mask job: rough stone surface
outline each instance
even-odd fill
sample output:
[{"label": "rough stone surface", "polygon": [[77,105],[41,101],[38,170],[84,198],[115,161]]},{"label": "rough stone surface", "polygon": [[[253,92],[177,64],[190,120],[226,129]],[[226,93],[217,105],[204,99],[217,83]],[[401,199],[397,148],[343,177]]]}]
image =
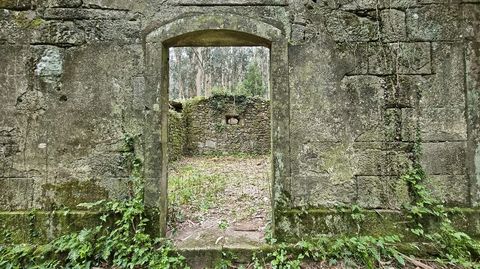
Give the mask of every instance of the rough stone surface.
[{"label": "rough stone surface", "polygon": [[22,11],[14,11],[6,9],[0,9],[0,23],[3,27],[0,27],[0,43],[4,43],[22,45],[28,45],[31,43],[32,37],[38,33],[40,27],[43,25],[44,21],[40,18],[37,17],[35,12],[30,10]]},{"label": "rough stone surface", "polygon": [[407,9],[406,13],[407,31],[409,39],[416,40],[423,40],[427,41],[434,40],[440,40],[451,41],[461,39],[463,33],[461,29],[461,12],[458,4],[448,4],[444,5],[429,5],[418,8]]},{"label": "rough stone surface", "polygon": [[404,75],[400,75],[395,82],[395,91],[396,97],[394,102],[395,106],[404,107],[418,107],[418,103],[419,103],[418,99],[423,89],[429,86],[428,81],[429,76]]},{"label": "rough stone surface", "polygon": [[134,10],[145,9],[146,5],[140,1],[118,0],[83,0],[83,6],[85,7],[94,9],[95,8],[103,9],[118,10]]},{"label": "rough stone surface", "polygon": [[421,91],[421,96],[419,105],[421,112],[420,125],[421,134],[423,141],[448,141],[465,140],[467,137],[467,127],[465,115],[465,91],[464,84],[465,78],[463,54],[464,46],[459,43],[433,43],[433,68],[435,75],[429,78],[429,81]]},{"label": "rough stone surface", "polygon": [[371,145],[367,144],[360,144],[355,146],[356,171],[355,175],[369,176],[376,175],[374,176],[385,175],[401,175],[405,173],[410,166],[411,162],[409,154],[400,150],[394,149],[379,148],[375,144]]},{"label": "rough stone surface", "polygon": [[391,45],[396,55],[395,63],[398,74],[432,74],[431,59],[431,47],[430,43],[426,42],[420,42],[410,43],[403,42],[399,43],[394,43]]},{"label": "rough stone surface", "polygon": [[82,4],[82,0],[41,0],[44,1],[43,5],[47,7],[59,8],[60,7],[80,7]]},{"label": "rough stone surface", "polygon": [[180,5],[196,5],[200,6],[205,5],[218,5],[222,6],[227,5],[233,6],[240,5],[240,6],[257,5],[273,6],[278,5],[282,6],[287,4],[287,0],[178,0],[176,1],[171,1],[175,3],[173,4]]},{"label": "rough stone surface", "polygon": [[343,10],[354,11],[361,11],[368,10],[375,11],[378,9],[403,9],[406,7],[414,7],[418,5],[417,1],[411,0],[381,0],[377,1],[373,0],[343,0],[339,1],[329,1],[329,7],[338,7]]},{"label": "rough stone surface", "polygon": [[348,12],[338,11],[327,18],[327,22],[326,26],[327,30],[334,34],[333,38],[337,41],[365,41],[374,40],[378,38],[377,30],[379,22],[366,18],[358,16],[354,14]]},{"label": "rough stone surface", "polygon": [[349,70],[347,72],[348,75],[363,75],[368,73],[368,58],[366,57],[368,49],[368,43],[364,42],[357,42],[353,43],[345,42],[337,43],[337,47],[336,50],[340,56],[340,59],[349,59],[350,65],[348,65]]},{"label": "rough stone surface", "polygon": [[169,161],[174,161],[180,159],[185,153],[185,149],[187,136],[187,132],[184,119],[183,120],[182,114],[170,109],[168,117],[168,157]]},{"label": "rough stone surface", "polygon": [[404,108],[402,109],[401,110],[401,123],[400,121],[401,129],[401,140],[407,142],[413,142],[418,140],[418,138],[417,131],[419,127],[418,124],[418,111],[415,110],[417,109],[411,108]]},{"label": "rough stone surface", "polygon": [[374,76],[350,76],[342,79],[340,87],[342,91],[348,98],[346,105],[345,117],[347,116],[349,131],[355,141],[365,142],[382,140],[383,134],[383,117],[384,113],[383,108],[383,99],[385,87],[385,81],[381,78]]},{"label": "rough stone surface", "polygon": [[444,142],[445,143],[422,143],[423,151],[421,162],[425,170],[428,175],[463,175],[466,173],[465,168],[465,152],[466,142],[452,142],[448,143]]},{"label": "rough stone surface", "polygon": [[94,9],[72,8],[47,8],[44,12],[42,17],[45,19],[64,20],[72,20],[74,19],[89,20],[135,20],[136,15],[123,10],[112,10]]},{"label": "rough stone surface", "polygon": [[40,59],[37,63],[35,69],[35,75],[39,77],[47,82],[51,82],[58,81],[63,73],[63,50],[57,47],[52,46],[45,49],[42,54]]},{"label": "rough stone surface", "polygon": [[469,42],[467,46],[465,58],[466,58],[466,85],[467,111],[466,111],[468,126],[468,143],[466,159],[467,157],[467,168],[469,179],[472,205],[476,206],[480,205],[480,173],[478,169],[480,168],[480,149],[479,144],[480,140],[478,127],[480,126],[480,113],[477,109],[480,104],[480,43],[476,42]]},{"label": "rough stone surface", "polygon": [[89,42],[112,42],[130,44],[135,43],[139,43],[141,36],[141,23],[137,21],[111,20],[85,20],[77,22],[78,27],[84,30],[85,39]]},{"label": "rough stone surface", "polygon": [[368,46],[368,55],[367,53],[368,61],[368,73],[374,75],[389,75],[395,73],[396,64],[396,60],[395,53],[392,47],[388,44],[381,43],[377,42],[371,42]]},{"label": "rough stone surface", "polygon": [[33,184],[33,180],[26,178],[0,178],[0,183],[3,190],[4,190],[0,196],[0,208],[3,210],[12,210],[10,211],[19,210],[27,210],[32,207],[33,195],[33,191],[31,187]]},{"label": "rough stone surface", "polygon": [[3,0],[1,1],[0,2],[0,8],[3,9],[11,9],[18,10],[27,9],[31,8],[31,0]]},{"label": "rough stone surface", "polygon": [[461,6],[462,10],[463,20],[462,28],[464,31],[464,37],[478,41],[480,40],[480,5],[476,4],[465,4]]},{"label": "rough stone surface", "polygon": [[41,44],[52,44],[60,46],[65,46],[80,45],[85,42],[85,35],[84,30],[79,27],[76,23],[69,21],[64,22],[56,21],[42,21],[38,26],[31,37],[31,42]]},{"label": "rough stone surface", "polygon": [[405,14],[403,11],[394,9],[385,9],[380,12],[380,16],[382,24],[381,25],[381,39],[384,41],[389,42],[402,41],[406,40],[407,36],[405,21]]},{"label": "rough stone surface", "polygon": [[407,184],[403,180],[398,177],[389,177],[367,176],[357,176],[358,194],[358,198],[357,203],[361,206],[367,208],[381,208],[400,209],[402,206],[410,201]]},{"label": "rough stone surface", "polygon": [[431,175],[428,179],[427,185],[432,191],[433,197],[450,206],[469,206],[468,196],[464,194],[468,192],[468,187],[469,183],[467,177],[464,175]]}]

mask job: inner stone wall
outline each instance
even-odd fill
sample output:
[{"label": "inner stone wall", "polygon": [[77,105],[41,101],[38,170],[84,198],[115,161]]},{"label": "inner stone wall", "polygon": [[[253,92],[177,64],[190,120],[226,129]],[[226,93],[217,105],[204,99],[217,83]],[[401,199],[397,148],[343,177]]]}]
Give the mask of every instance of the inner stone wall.
[{"label": "inner stone wall", "polygon": [[168,118],[168,161],[174,161],[179,160],[185,154],[185,150],[187,135],[187,131],[184,118],[182,114],[170,108]]},{"label": "inner stone wall", "polygon": [[[289,110],[289,162],[281,165],[292,168],[288,179],[275,194],[275,229],[280,234],[294,237],[314,233],[337,233],[346,231],[348,222],[335,214],[335,206],[356,204],[375,210],[361,230],[367,233],[394,230],[402,232],[402,217],[398,210],[402,204],[411,200],[408,188],[400,178],[412,162],[414,143],[420,141],[423,152],[421,160],[429,176],[429,189],[446,204],[476,210],[480,204],[480,151],[479,147],[480,105],[480,4],[476,1],[405,0],[401,1],[225,0],[195,0],[139,1],[81,0],[69,1],[47,0],[0,1],[0,184],[0,226],[24,227],[12,235],[21,242],[29,239],[27,210],[35,209],[42,214],[37,223],[46,238],[83,222],[59,221],[56,209],[74,208],[77,203],[101,199],[125,197],[128,173],[123,154],[123,141],[127,134],[139,137],[138,154],[150,146],[142,143],[145,117],[160,110],[144,102],[147,96],[157,93],[146,92],[145,35],[160,25],[196,14],[211,14],[220,18],[232,14],[269,24],[281,30],[288,45],[288,76],[280,78],[290,86],[288,98],[280,100]],[[463,228],[473,234],[480,234],[479,218],[466,216]],[[67,216],[74,216],[91,212],[81,211]],[[297,213],[306,211],[311,212],[307,217]]]},{"label": "inner stone wall", "polygon": [[270,151],[270,110],[269,101],[261,98],[238,96],[213,96],[209,98],[195,99],[185,103],[183,113],[186,129],[186,137],[185,154],[190,155],[218,154],[222,155],[237,154],[268,154]]}]

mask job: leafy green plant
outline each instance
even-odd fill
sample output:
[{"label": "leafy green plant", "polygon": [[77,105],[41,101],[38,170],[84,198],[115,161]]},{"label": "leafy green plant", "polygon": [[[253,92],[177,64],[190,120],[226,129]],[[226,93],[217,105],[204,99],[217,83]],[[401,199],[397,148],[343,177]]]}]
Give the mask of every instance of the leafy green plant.
[{"label": "leafy green plant", "polygon": [[[415,159],[412,168],[402,177],[407,183],[413,199],[412,203],[405,206],[409,218],[412,226],[408,229],[421,240],[430,243],[436,250],[439,256],[438,261],[470,267],[480,268],[480,242],[472,238],[467,234],[456,229],[453,225],[448,212],[439,200],[434,198],[429,190],[424,184],[427,180],[427,176],[420,163],[419,160],[422,153],[420,140],[418,139],[414,146]],[[431,228],[428,221],[433,219],[439,226]]]},{"label": "leafy green plant", "polygon": [[0,237],[3,241],[4,243],[6,242],[10,242],[11,240],[12,235],[12,231],[4,224],[0,229]]},{"label": "leafy green plant", "polygon": [[226,231],[224,230],[228,229],[229,225],[228,221],[224,219],[223,219],[218,222],[218,226],[221,230]]},{"label": "leafy green plant", "polygon": [[305,255],[301,254],[295,254],[294,248],[284,243],[281,243],[272,250],[264,252],[255,253],[252,258],[250,266],[256,269],[270,268],[275,269],[295,269],[299,268]]},{"label": "leafy green plant", "polygon": [[222,251],[222,255],[221,257],[216,263],[214,268],[217,269],[225,269],[234,268],[234,263],[232,262],[238,258],[232,252],[228,251]]},{"label": "leafy green plant", "polygon": [[142,163],[136,156],[134,145],[134,138],[126,136],[123,154],[131,172],[129,183],[130,189],[128,198],[124,200],[112,201],[101,201],[78,205],[88,209],[97,209],[103,213],[100,218],[101,224],[91,229],[84,229],[79,232],[68,234],[60,237],[45,245],[9,245],[0,247],[0,268],[91,268],[92,266],[105,265],[121,268],[185,268],[184,259],[175,252],[169,242],[163,239],[154,239],[147,232],[146,227],[149,221],[146,217],[143,199],[143,178],[141,172]]},{"label": "leafy green plant", "polygon": [[[62,236],[45,245],[21,244],[8,244],[0,245],[0,268],[90,268],[94,266],[110,266],[116,268],[186,268],[185,259],[177,254],[170,242],[164,239],[154,239],[147,232],[148,221],[143,201],[143,190],[142,163],[136,156],[133,138],[127,137],[122,151],[127,165],[131,172],[129,183],[129,197],[123,200],[100,201],[78,205],[87,209],[95,209],[101,212],[100,225]],[[327,261],[331,264],[342,263],[347,267],[357,267],[376,268],[388,261],[393,261],[399,266],[405,265],[405,256],[396,248],[401,241],[401,236],[393,235],[379,237],[355,235],[351,236],[329,237],[323,236],[299,242],[293,245],[281,244],[273,245],[273,250],[255,255],[252,261],[253,268],[300,268],[304,260]],[[450,212],[432,196],[425,184],[427,176],[418,161],[422,149],[416,144],[415,149],[416,158],[411,169],[402,177],[407,183],[413,199],[411,203],[404,206],[410,220],[409,231],[418,237],[420,241],[429,243],[438,252],[438,262],[464,266],[470,268],[480,268],[480,242],[455,228],[450,219]],[[200,207],[208,208],[209,202],[216,199],[216,194],[225,186],[221,178],[205,177],[191,167],[182,167],[188,174],[185,178],[171,178],[171,187],[178,192],[170,198],[179,206],[189,204],[194,199],[202,199],[203,203]],[[354,221],[360,222],[365,219],[363,209],[357,205],[349,207],[340,207],[338,211],[349,214]],[[215,268],[232,268],[234,258],[230,253],[224,253]],[[35,226],[35,212],[30,212],[29,217],[31,233]],[[228,229],[228,223],[224,219],[218,223],[220,229]],[[277,241],[267,231],[267,239],[273,244]],[[431,227],[432,219],[439,225]],[[5,239],[11,236],[8,232],[4,232]],[[303,214],[309,214],[305,208]]]},{"label": "leafy green plant", "polygon": [[35,209],[30,211],[29,212],[27,216],[28,220],[29,234],[30,238],[35,238],[39,236],[38,232],[35,227],[36,223],[36,211]]},{"label": "leafy green plant", "polygon": [[265,86],[263,82],[262,75],[258,66],[257,63],[250,63],[247,68],[244,80],[238,88],[239,95],[252,96],[261,96],[263,97],[266,93],[267,88]]},{"label": "leafy green plant", "polygon": [[347,268],[356,267],[377,268],[386,261],[394,261],[400,266],[405,265],[404,255],[399,252],[396,247],[401,241],[399,236],[393,235],[391,236],[376,237],[370,236],[344,236],[335,238],[324,236],[307,240],[303,240],[294,245],[280,244],[272,251],[267,252],[263,255],[255,254],[252,260],[252,264],[254,268],[292,268],[301,268],[302,263],[307,260],[316,261],[327,261],[332,265],[342,262]]},{"label": "leafy green plant", "polygon": [[211,94],[214,95],[218,95],[222,96],[223,95],[227,95],[231,94],[231,90],[230,92],[227,88],[216,86],[215,86],[211,88]]},{"label": "leafy green plant", "polygon": [[224,133],[222,132],[226,129],[226,125],[222,123],[216,123],[214,126],[216,132],[219,133]]},{"label": "leafy green plant", "polygon": [[176,222],[180,221],[183,216],[193,212],[202,213],[201,215],[206,212],[214,205],[219,194],[223,192],[226,186],[227,178],[224,176],[212,174],[206,174],[190,166],[179,167],[179,172],[169,176],[169,225],[173,227]]},{"label": "leafy green plant", "polygon": [[222,114],[226,112],[230,109],[234,110],[228,112],[233,112],[240,115],[245,112],[245,110],[255,102],[254,100],[258,100],[259,97],[252,96],[246,95],[242,93],[238,94],[227,93],[225,94],[218,93],[206,99],[207,104],[213,109],[216,114]]}]

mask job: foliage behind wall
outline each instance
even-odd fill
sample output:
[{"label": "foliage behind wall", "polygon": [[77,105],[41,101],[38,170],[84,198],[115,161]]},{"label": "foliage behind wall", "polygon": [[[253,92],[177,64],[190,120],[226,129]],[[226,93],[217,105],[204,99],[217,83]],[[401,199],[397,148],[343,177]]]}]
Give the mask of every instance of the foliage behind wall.
[{"label": "foliage behind wall", "polygon": [[[197,96],[211,96],[214,91],[230,94],[241,94],[261,96],[268,98],[269,93],[268,89],[269,73],[269,49],[262,47],[179,47],[170,49],[170,100],[181,100],[191,98]],[[245,89],[254,90],[255,92],[245,92]]]}]

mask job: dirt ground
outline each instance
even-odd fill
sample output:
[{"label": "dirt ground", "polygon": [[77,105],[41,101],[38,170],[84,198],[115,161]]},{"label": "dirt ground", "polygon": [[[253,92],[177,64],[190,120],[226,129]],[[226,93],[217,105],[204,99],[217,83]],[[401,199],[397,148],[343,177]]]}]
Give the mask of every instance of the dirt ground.
[{"label": "dirt ground", "polygon": [[242,247],[256,246],[264,244],[265,231],[269,228],[271,206],[270,202],[271,184],[269,178],[270,163],[269,156],[237,156],[203,157],[189,157],[170,164],[169,171],[169,226],[168,235],[174,242],[177,247],[212,247],[219,246]]},{"label": "dirt ground", "polygon": [[[271,208],[270,199],[271,195],[270,166],[269,156],[231,156],[219,157],[204,156],[200,157],[189,157],[170,164],[168,185],[169,193],[169,211],[168,236],[174,243],[176,247],[186,249],[207,249],[236,248],[243,249],[254,248],[265,245],[265,238],[269,228]],[[461,268],[455,266],[441,265],[432,260],[428,260],[405,257],[406,266],[401,268],[416,269],[426,269]],[[300,268],[311,269],[317,268],[334,269],[353,268],[340,261],[337,265],[331,265],[325,262],[303,262]],[[393,261],[386,261],[379,267],[390,269],[398,268]],[[244,264],[232,268],[253,268],[253,264]]]}]

